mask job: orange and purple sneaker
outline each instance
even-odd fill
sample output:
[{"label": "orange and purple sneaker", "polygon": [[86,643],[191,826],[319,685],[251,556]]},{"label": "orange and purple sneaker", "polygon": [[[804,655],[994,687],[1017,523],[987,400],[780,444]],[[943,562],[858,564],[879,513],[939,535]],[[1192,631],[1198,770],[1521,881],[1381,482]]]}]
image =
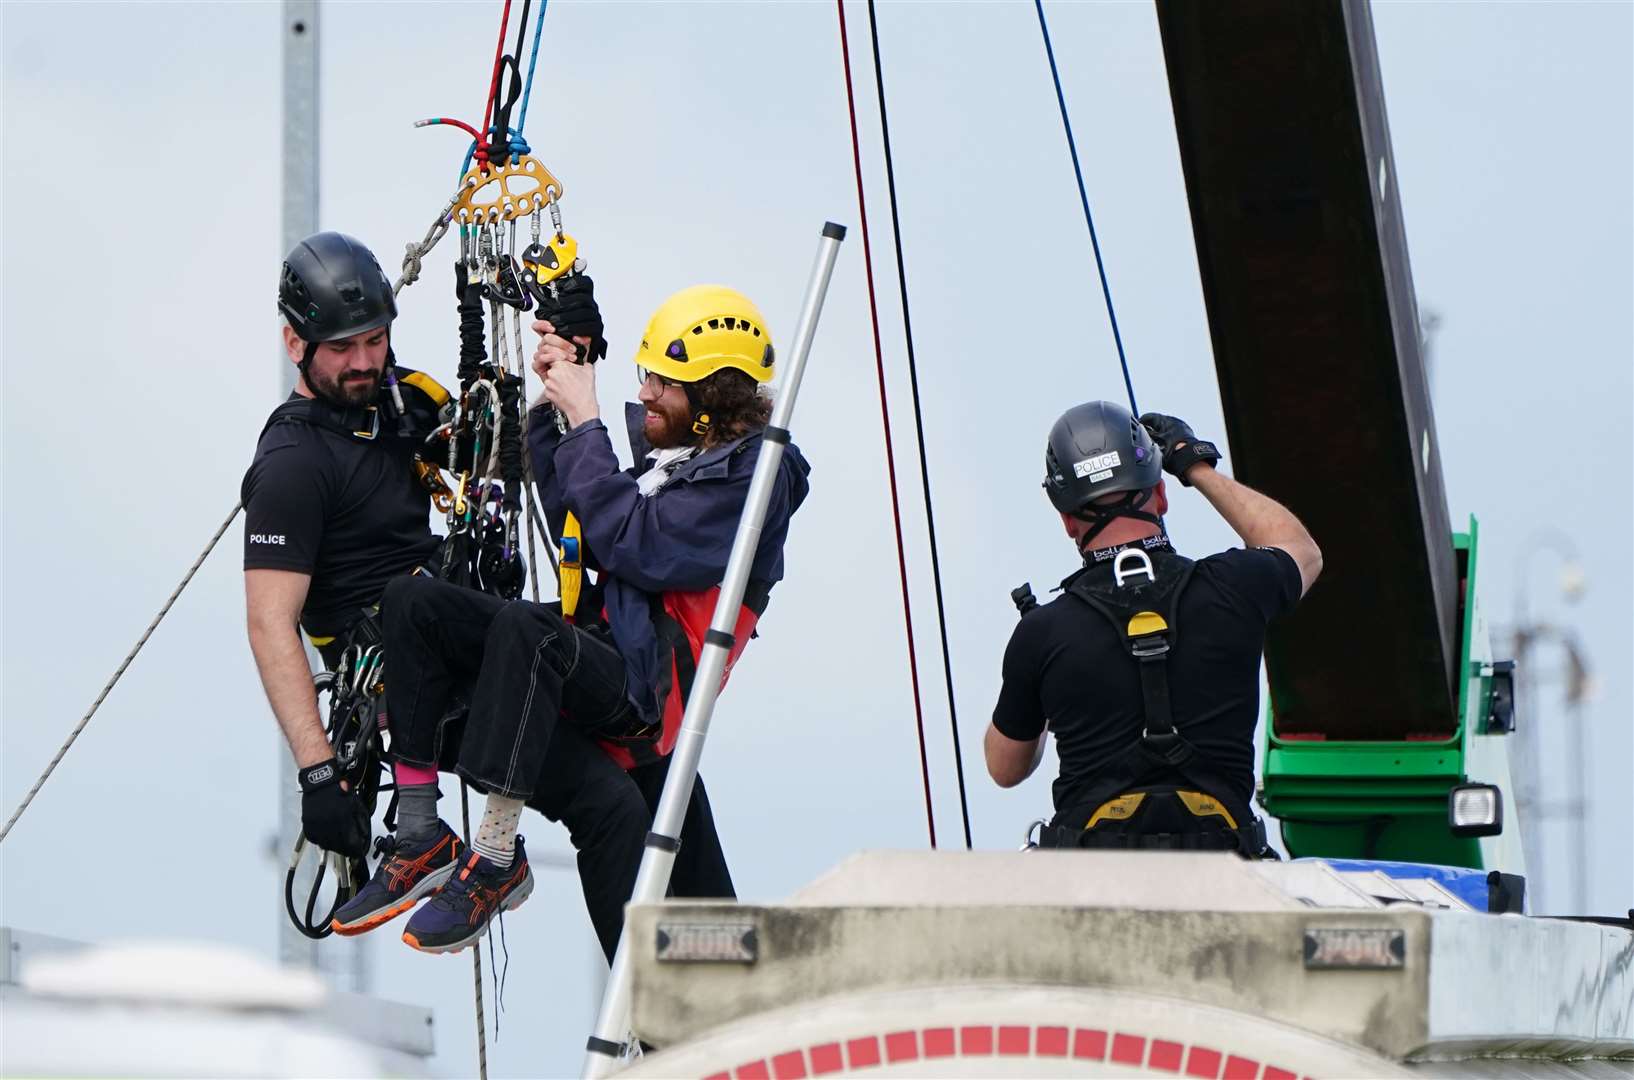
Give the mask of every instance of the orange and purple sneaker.
[{"label": "orange and purple sneaker", "polygon": [[513,862],[510,867],[499,867],[473,850],[466,853],[458,870],[428,903],[415,912],[402,935],[405,942],[417,950],[435,953],[455,952],[477,941],[486,931],[490,921],[501,912],[516,909],[530,896],[534,884],[525,852],[523,837],[517,835]]},{"label": "orange and purple sneaker", "polygon": [[349,936],[361,934],[377,927],[406,912],[421,900],[436,893],[458,869],[465,848],[461,839],[446,823],[440,823],[440,833],[431,841],[411,846],[394,836],[385,841],[384,855],[374,874],[357,895],[337,910],[331,925],[336,933]]}]

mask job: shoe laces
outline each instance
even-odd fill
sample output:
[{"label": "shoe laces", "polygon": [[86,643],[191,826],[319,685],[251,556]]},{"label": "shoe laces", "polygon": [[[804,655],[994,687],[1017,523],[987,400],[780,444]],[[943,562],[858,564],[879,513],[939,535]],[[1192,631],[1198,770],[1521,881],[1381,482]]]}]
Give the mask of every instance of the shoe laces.
[{"label": "shoe laces", "polygon": [[504,907],[500,904],[493,921],[498,924],[499,935],[504,962],[503,970],[495,960],[493,944],[494,935],[491,931],[487,936],[490,956],[490,974],[494,981],[496,1008],[494,1012],[494,1040],[496,1044],[499,1040],[500,1028],[500,1017],[504,1010],[504,991],[509,964],[508,946],[505,940],[504,915]]},{"label": "shoe laces", "polygon": [[[430,903],[445,908],[452,908],[457,897],[462,897],[470,892],[477,878],[478,870],[469,859],[463,866],[470,866],[471,873],[465,874],[456,871],[437,894],[431,898]],[[473,854],[471,859],[479,858]]]}]

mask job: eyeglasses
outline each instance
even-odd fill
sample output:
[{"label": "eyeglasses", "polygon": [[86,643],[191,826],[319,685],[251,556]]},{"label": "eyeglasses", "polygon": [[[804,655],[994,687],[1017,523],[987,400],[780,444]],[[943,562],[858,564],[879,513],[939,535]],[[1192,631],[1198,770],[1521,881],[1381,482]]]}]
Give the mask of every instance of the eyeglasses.
[{"label": "eyeglasses", "polygon": [[644,387],[651,384],[655,379],[658,385],[660,394],[666,388],[674,386],[685,386],[682,381],[663,376],[657,372],[638,365],[637,372],[639,384]]}]

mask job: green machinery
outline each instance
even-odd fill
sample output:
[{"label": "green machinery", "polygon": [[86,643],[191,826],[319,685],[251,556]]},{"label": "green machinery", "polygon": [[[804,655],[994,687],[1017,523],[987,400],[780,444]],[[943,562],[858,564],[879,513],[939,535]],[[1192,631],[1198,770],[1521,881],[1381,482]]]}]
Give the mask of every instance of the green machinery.
[{"label": "green machinery", "polygon": [[[1507,760],[1513,717],[1509,664],[1495,664],[1476,600],[1477,529],[1454,534],[1447,505],[1370,11],[1365,0],[1252,0],[1230,5],[1158,0],[1157,9],[1234,473],[1299,513],[1324,550],[1324,576],[1294,615],[1274,627],[1265,651],[1271,693],[1261,798],[1294,855],[1395,859],[1524,873]],[[1504,834],[1479,838],[1453,835],[1448,797],[1469,782],[1498,787],[1481,797],[1504,808]]]},{"label": "green machinery", "polygon": [[1508,738],[1514,725],[1511,671],[1505,662],[1493,662],[1487,630],[1478,605],[1476,587],[1477,524],[1471,519],[1468,532],[1452,536],[1463,592],[1460,608],[1460,655],[1456,729],[1451,736],[1384,740],[1327,740],[1278,729],[1274,704],[1267,709],[1267,740],[1261,799],[1267,811],[1282,821],[1284,843],[1291,852],[1344,858],[1391,859],[1520,872],[1518,829],[1490,837],[1455,836],[1449,826],[1448,797],[1454,787],[1474,780],[1497,786],[1503,797],[1503,821],[1516,822],[1507,758]]}]

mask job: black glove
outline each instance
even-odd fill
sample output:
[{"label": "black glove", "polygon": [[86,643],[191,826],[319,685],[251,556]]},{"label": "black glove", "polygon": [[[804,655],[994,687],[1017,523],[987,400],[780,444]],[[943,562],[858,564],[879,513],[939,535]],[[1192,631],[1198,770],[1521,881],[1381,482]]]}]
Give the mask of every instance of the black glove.
[{"label": "black glove", "polygon": [[354,793],[343,790],[340,785],[341,775],[335,759],[331,758],[324,762],[299,770],[298,774],[302,795],[302,828],[307,840],[326,850],[350,857],[361,858],[367,854],[371,834],[369,816],[361,799]]},{"label": "black glove", "polygon": [[565,338],[588,337],[591,341],[587,352],[579,358],[593,362],[605,357],[607,350],[603,320],[593,294],[593,281],[586,273],[567,274],[546,285],[537,285],[525,276],[536,303],[535,318],[550,322],[558,335]]},{"label": "black glove", "polygon": [[1148,412],[1140,417],[1140,421],[1147,429],[1163,453],[1162,463],[1164,470],[1179,478],[1184,486],[1193,486],[1185,475],[1194,464],[1203,463],[1211,467],[1222,458],[1214,443],[1198,440],[1189,425],[1176,417]]}]

